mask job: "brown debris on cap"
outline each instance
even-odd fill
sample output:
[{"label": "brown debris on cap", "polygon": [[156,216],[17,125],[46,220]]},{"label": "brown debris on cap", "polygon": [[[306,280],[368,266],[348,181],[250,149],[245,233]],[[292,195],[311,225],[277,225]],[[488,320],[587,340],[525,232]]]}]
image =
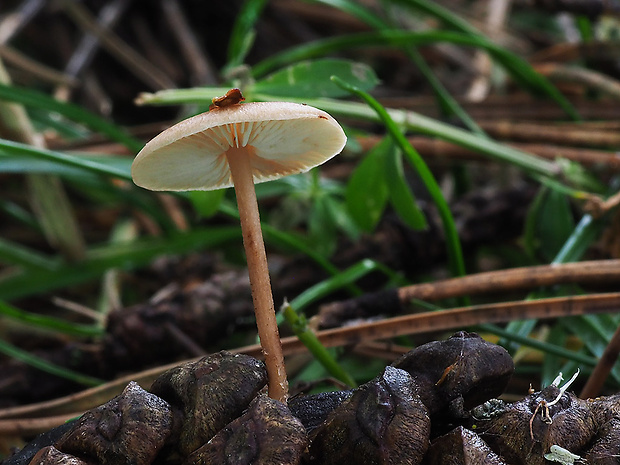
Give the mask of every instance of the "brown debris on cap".
[{"label": "brown debris on cap", "polygon": [[233,88],[227,92],[224,96],[220,97],[216,97],[212,99],[212,103],[209,107],[209,111],[220,109],[218,108],[223,108],[238,104],[245,100],[241,92],[238,88]]}]

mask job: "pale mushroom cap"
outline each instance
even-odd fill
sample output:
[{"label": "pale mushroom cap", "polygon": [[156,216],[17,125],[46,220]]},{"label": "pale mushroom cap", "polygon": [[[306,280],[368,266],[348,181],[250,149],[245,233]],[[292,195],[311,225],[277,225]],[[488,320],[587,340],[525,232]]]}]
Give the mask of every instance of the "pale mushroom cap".
[{"label": "pale mushroom cap", "polygon": [[211,190],[229,187],[233,185],[225,154],[229,148],[246,147],[251,160],[255,184],[289,175],[304,172],[323,163],[342,151],[347,140],[344,132],[336,120],[324,111],[306,105],[284,102],[254,102],[215,109],[180,122],[161,133],[146,144],[136,157],[132,165],[132,178],[137,185],[147,189],[159,191]]}]

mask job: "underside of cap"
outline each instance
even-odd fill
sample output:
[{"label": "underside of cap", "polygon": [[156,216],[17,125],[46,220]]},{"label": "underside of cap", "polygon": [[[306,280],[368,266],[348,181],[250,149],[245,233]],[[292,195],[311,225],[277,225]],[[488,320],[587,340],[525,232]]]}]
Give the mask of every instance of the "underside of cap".
[{"label": "underside of cap", "polygon": [[328,113],[306,105],[284,102],[257,102],[216,109],[188,119],[164,131],[146,144],[134,160],[132,167],[132,176],[136,184],[147,189],[160,191],[211,190],[233,186],[225,154],[231,148],[244,148],[251,160],[255,184],[306,171],[325,162],[340,152],[346,143],[346,137],[340,125]]}]

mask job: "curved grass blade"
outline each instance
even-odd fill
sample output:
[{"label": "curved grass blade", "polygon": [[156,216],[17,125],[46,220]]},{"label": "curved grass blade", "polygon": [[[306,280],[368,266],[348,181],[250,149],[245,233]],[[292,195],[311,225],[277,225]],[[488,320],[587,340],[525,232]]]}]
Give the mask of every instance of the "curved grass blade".
[{"label": "curved grass blade", "polygon": [[73,336],[88,337],[94,337],[104,335],[103,329],[92,325],[74,323],[54,317],[27,312],[1,301],[0,302],[0,315],[33,326],[56,332]]},{"label": "curved grass blade", "polygon": [[416,199],[405,178],[402,159],[402,154],[395,150],[391,150],[386,159],[386,165],[385,169],[386,183],[388,187],[390,203],[401,219],[410,227],[415,230],[421,230],[427,228],[427,222],[424,213],[417,204]]},{"label": "curved grass blade", "polygon": [[311,0],[307,3],[323,4],[347,13],[357,18],[372,27],[378,29],[383,28],[386,26],[385,22],[381,19],[373,12],[358,3],[346,0]]},{"label": "curved grass blade", "polygon": [[[526,68],[523,68],[523,62],[515,55],[507,51],[506,53],[494,57],[514,78],[519,80],[523,79],[523,82],[530,85],[552,98],[573,120],[580,121],[581,117],[572,105],[554,85],[544,78],[531,68],[529,64],[525,62]],[[396,3],[421,11],[438,19],[453,29],[477,38],[488,45],[492,45],[492,42],[478,30],[460,17],[436,2],[425,0],[392,0]],[[536,79],[532,80],[537,75],[540,82],[536,85]]]},{"label": "curved grass blade", "polygon": [[343,271],[310,287],[300,294],[295,298],[291,300],[290,305],[298,311],[300,311],[304,309],[314,302],[323,298],[336,291],[352,284],[363,277],[372,272],[378,271],[390,278],[390,280],[399,285],[404,285],[404,279],[399,275],[388,267],[380,263],[370,259],[364,259]]},{"label": "curved grass blade", "polygon": [[[37,148],[26,144],[0,139],[0,158],[3,162],[0,166],[0,172],[37,172],[52,173],[67,177],[80,184],[87,183],[89,187],[94,189],[98,187],[98,180],[84,175],[91,174],[115,177],[132,183],[130,168],[132,160],[126,157],[111,157],[77,156],[49,150]],[[167,230],[173,229],[170,219],[148,203],[143,195],[112,188],[112,185],[100,186],[109,196],[120,198],[127,204],[134,205],[154,217]]]},{"label": "curved grass blade", "polygon": [[75,382],[87,386],[97,386],[105,383],[105,381],[86,375],[81,374],[63,367],[54,364],[48,361],[27,352],[1,339],[0,340],[0,352],[8,356],[21,361],[40,370]]},{"label": "curved grass blade", "polygon": [[348,180],[345,195],[347,210],[357,225],[365,232],[372,232],[382,217],[389,198],[389,187],[385,174],[386,159],[395,148],[389,138],[384,138],[381,142],[371,149],[357,165]]},{"label": "curved grass blade", "polygon": [[224,69],[229,69],[243,64],[246,57],[253,45],[255,36],[255,32],[254,25],[258,20],[268,0],[246,0],[243,5],[236,18],[228,45],[228,62]]},{"label": "curved grass blade", "polygon": [[551,354],[561,358],[574,361],[585,365],[592,366],[596,365],[596,359],[590,356],[552,344],[534,339],[499,327],[491,324],[479,324],[475,326],[482,331],[491,333],[501,337],[506,340],[514,342],[540,351],[546,354]]},{"label": "curved grass blade", "polygon": [[[572,333],[579,336],[579,340],[583,342],[584,348],[579,352],[587,352],[592,354],[598,359],[603,356],[605,350],[611,340],[614,332],[618,325],[609,315],[584,315],[586,316],[567,318],[560,320],[560,324]],[[620,383],[620,365],[616,364],[613,368],[610,373],[616,383]],[[562,370],[576,368],[573,363],[568,362],[563,365]]]},{"label": "curved grass blade", "polygon": [[395,3],[397,3],[414,8],[438,19],[450,27],[458,31],[473,35],[481,35],[481,33],[469,23],[456,14],[454,14],[436,2],[424,0],[391,0]]},{"label": "curved grass blade", "polygon": [[[536,174],[548,177],[558,176],[559,168],[555,163],[525,152],[473,134],[469,132],[432,119],[411,111],[390,108],[386,110],[390,117],[405,129],[436,137],[489,156],[498,160],[513,164],[532,175]],[[375,112],[366,105],[355,102],[346,102],[327,99],[316,99],[314,100],[306,100],[306,103],[339,115],[371,121],[381,121]],[[270,100],[270,96],[259,96],[263,99]]]},{"label": "curved grass blade", "polygon": [[233,239],[240,237],[240,231],[238,227],[224,227],[212,228],[197,228],[191,231],[183,233],[177,233],[165,238],[146,238],[127,243],[108,245],[101,247],[94,247],[88,250],[84,261],[76,264],[61,264],[54,270],[25,270],[20,273],[7,276],[0,280],[0,299],[9,300],[38,294],[60,288],[79,284],[98,278],[109,269],[114,268],[130,269],[144,266],[159,256],[165,254],[180,254],[199,249],[219,246]]},{"label": "curved grass blade", "polygon": [[[454,115],[459,118],[470,131],[481,136],[486,137],[484,132],[447,90],[441,82],[435,75],[432,70],[418,50],[410,46],[403,46],[405,52],[425,78],[432,88],[438,100],[441,107],[449,115]],[[377,30],[389,30],[393,28],[393,25],[379,18],[375,13],[364,7],[354,2],[347,0],[313,0],[313,2],[328,5],[350,14]],[[331,73],[338,76],[348,82],[355,85],[351,80],[337,73]]]},{"label": "curved grass blade", "polygon": [[31,157],[51,161],[65,165],[80,168],[98,174],[115,177],[129,181],[131,181],[131,175],[129,169],[122,169],[96,161],[55,151],[37,148],[29,145],[11,141],[4,139],[0,139],[0,156],[3,153],[11,155]]},{"label": "curved grass blade", "polygon": [[53,270],[57,267],[58,263],[54,260],[37,251],[26,247],[21,244],[10,241],[0,238],[0,262],[12,265],[17,265],[32,269],[38,269]]},{"label": "curved grass blade", "polygon": [[153,93],[149,92],[143,92],[138,95],[134,101],[135,105],[167,105],[186,104],[211,105],[213,98],[224,95],[230,90],[230,87],[195,87],[197,88],[175,89],[169,89],[158,91]]},{"label": "curved grass blade", "polygon": [[369,90],[375,87],[379,82],[374,70],[365,64],[349,60],[325,58],[321,59],[303,61],[277,71],[256,82],[251,88],[251,92],[263,93],[285,97],[328,97],[333,98],[347,96],[347,92],[336,85],[329,79],[331,75],[336,75],[348,81],[365,90]]},{"label": "curved grass blade", "polygon": [[8,101],[20,103],[26,106],[43,109],[61,114],[67,118],[85,125],[95,131],[105,135],[111,139],[121,143],[134,152],[140,151],[144,144],[140,141],[132,137],[119,127],[74,104],[59,101],[43,93],[29,89],[26,89],[0,83],[0,99]]},{"label": "curved grass blade", "polygon": [[327,371],[340,380],[351,386],[355,386],[354,380],[338,364],[312,331],[307,326],[306,318],[297,313],[312,303],[344,287],[351,286],[359,279],[371,272],[380,271],[390,278],[390,280],[400,285],[404,284],[401,276],[382,264],[370,259],[364,259],[355,265],[332,277],[322,281],[309,288],[298,296],[290,303],[286,302],[277,316],[279,325],[284,317],[292,327],[295,333]]},{"label": "curved grass blade", "polygon": [[347,83],[336,77],[331,77],[335,82],[353,94],[364,100],[378,115],[392,137],[412,166],[416,170],[429,193],[438,210],[443,226],[447,244],[447,250],[451,272],[455,276],[464,276],[466,272],[460,241],[454,220],[447,203],[433,175],[423,160],[411,145],[383,106],[367,93]]},{"label": "curved grass blade", "polygon": [[579,261],[586,251],[594,241],[598,239],[605,223],[603,218],[595,219],[590,215],[584,215],[581,219],[552,262],[554,264],[565,263]]},{"label": "curved grass blade", "polygon": [[[90,172],[86,171],[87,167],[78,167],[76,163],[80,160],[88,161],[103,165],[119,173],[124,172],[129,174],[131,164],[133,160],[129,157],[121,156],[74,155],[66,155],[76,157],[75,163],[71,164],[64,160],[60,161],[56,159],[44,158],[48,155],[43,153],[41,158],[35,158],[28,155],[24,157],[23,152],[13,152],[13,148],[8,148],[5,146],[0,148],[0,173],[39,173],[52,174],[77,181],[84,180],[85,176],[89,178],[86,182],[90,182],[96,177]],[[10,152],[17,153],[22,153],[21,155],[9,154]],[[3,142],[0,138],[0,146],[1,146]]]},{"label": "curved grass blade", "polygon": [[[591,244],[600,237],[600,233],[604,225],[604,218],[595,219],[589,215],[584,215],[551,263],[556,264],[566,263],[579,261]],[[508,332],[527,336],[533,329],[538,321],[530,319],[523,321],[514,321],[509,323],[506,328]],[[513,351],[519,347],[512,343],[510,350]],[[505,346],[509,343],[500,340],[500,344]]]}]

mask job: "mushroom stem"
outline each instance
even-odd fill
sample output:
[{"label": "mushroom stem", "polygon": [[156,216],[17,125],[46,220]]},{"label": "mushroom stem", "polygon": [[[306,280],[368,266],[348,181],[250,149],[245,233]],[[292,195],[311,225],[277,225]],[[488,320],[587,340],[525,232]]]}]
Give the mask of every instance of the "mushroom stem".
[{"label": "mushroom stem", "polygon": [[240,148],[232,147],[225,153],[230,169],[236,195],[240,218],[243,239],[247,260],[251,288],[259,337],[265,358],[269,381],[268,388],[269,396],[285,403],[288,395],[288,386],[281,344],[276,319],[265,248],[261,229],[259,213],[250,161],[251,155],[246,148]]}]

